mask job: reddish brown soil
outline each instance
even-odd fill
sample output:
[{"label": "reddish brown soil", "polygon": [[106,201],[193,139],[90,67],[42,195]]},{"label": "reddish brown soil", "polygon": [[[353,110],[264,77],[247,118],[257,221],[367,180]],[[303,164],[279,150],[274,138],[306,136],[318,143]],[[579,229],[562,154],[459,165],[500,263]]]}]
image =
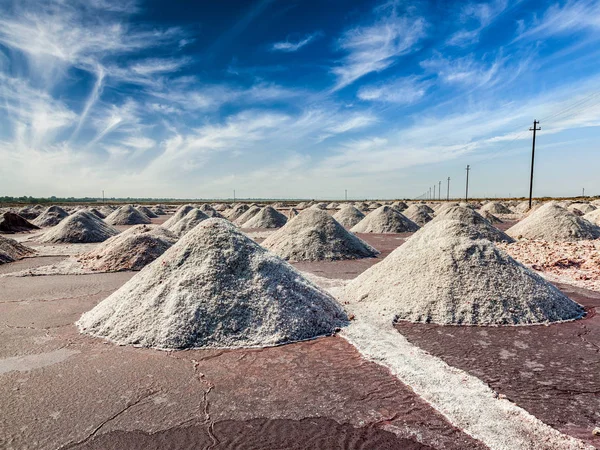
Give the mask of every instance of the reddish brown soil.
[{"label": "reddish brown soil", "polygon": [[216,442],[215,448],[390,448],[483,449],[482,445],[451,425],[439,414],[384,368],[362,359],[356,349],[343,339],[332,337],[267,349],[219,350],[197,350],[168,352],[115,345],[78,333],[72,322],[132,277],[131,272],[77,276],[47,276],[41,277],[0,279],[0,409],[2,413],[0,439],[3,448],[34,449],[78,448],[203,448]]},{"label": "reddish brown soil", "polygon": [[588,317],[578,321],[545,326],[507,327],[455,327],[426,324],[399,323],[396,328],[412,343],[443,359],[450,365],[465,370],[486,382],[495,390],[554,428],[595,445],[600,446],[600,437],[592,436],[592,430],[600,424],[600,315],[596,314],[600,304],[600,294],[566,285],[560,285],[561,290],[588,309]]},{"label": "reddish brown soil", "polygon": [[[13,263],[0,265],[0,274],[6,274],[39,267],[56,264],[68,258],[64,256],[46,256],[40,257],[36,256],[19,260]],[[22,281],[25,282],[26,279]]]}]

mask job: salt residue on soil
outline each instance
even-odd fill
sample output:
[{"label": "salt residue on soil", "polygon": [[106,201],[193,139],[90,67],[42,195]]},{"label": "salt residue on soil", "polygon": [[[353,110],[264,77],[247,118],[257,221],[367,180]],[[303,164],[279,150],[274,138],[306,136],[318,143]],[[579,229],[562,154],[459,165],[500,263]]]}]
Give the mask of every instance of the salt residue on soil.
[{"label": "salt residue on soil", "polygon": [[127,225],[150,224],[151,222],[149,218],[144,214],[136,209],[131,205],[125,205],[123,206],[106,217],[105,222],[111,225]]},{"label": "salt residue on soil", "polygon": [[174,215],[162,224],[163,227],[169,229],[180,220],[187,215],[195,207],[189,204],[182,206],[176,211]]},{"label": "salt residue on soil", "polygon": [[195,208],[190,211],[181,219],[168,229],[177,236],[181,237],[196,226],[201,222],[209,218],[209,217],[198,208]]},{"label": "salt residue on soil", "polygon": [[563,241],[592,240],[600,237],[600,227],[578,216],[572,212],[560,206],[554,202],[549,202],[541,207],[519,222],[507,230],[507,234],[518,239],[524,238],[536,240],[555,241]]},{"label": "salt residue on soil", "polygon": [[[495,227],[488,221],[475,211],[469,208],[458,206],[454,206],[444,210],[440,210],[434,219],[428,224],[424,228],[430,227],[443,221],[457,221],[463,224],[463,228],[466,233],[462,235],[475,239],[486,239],[495,242],[514,242],[514,239]],[[472,229],[473,227],[477,229],[476,236]],[[453,234],[456,236],[461,234]],[[469,225],[469,227],[464,226]]]},{"label": "salt residue on soil", "polygon": [[107,240],[91,251],[81,255],[78,259],[85,268],[95,271],[110,272],[129,270],[140,270],[160,256],[177,241],[176,235],[161,227],[152,227],[145,225],[137,225]]},{"label": "salt residue on soil", "polygon": [[348,204],[343,206],[340,210],[333,215],[333,218],[337,221],[344,227],[350,229],[362,220],[365,216],[359,209],[351,205]]},{"label": "salt residue on soil", "polygon": [[537,274],[516,261],[487,240],[474,240],[460,236],[448,236],[442,226],[427,226],[415,235],[381,262],[369,269],[349,283],[345,291],[345,298],[393,321],[400,320],[460,325],[519,325],[545,323],[577,319],[584,315],[583,308],[571,300]]},{"label": "salt residue on soil", "polygon": [[225,219],[208,219],[196,227],[154,262],[145,268],[114,293],[80,318],[77,324],[81,332],[108,339],[116,343],[167,349],[206,347],[226,348],[233,347],[271,346],[328,335],[347,323],[346,315],[335,299],[307,280],[290,265],[254,242]]},{"label": "salt residue on soil", "polygon": [[284,227],[269,236],[261,245],[284,259],[292,262],[307,261],[338,260],[355,259],[375,257],[379,252],[347,230],[331,216],[323,210],[308,208],[287,223]]},{"label": "salt residue on soil", "polygon": [[541,273],[547,278],[559,281],[600,292],[600,240],[588,240],[572,242],[550,242],[539,240],[529,240],[525,239],[509,245],[503,244],[499,246],[518,261]]},{"label": "salt residue on soil", "polygon": [[0,236],[0,264],[13,262],[19,259],[35,254],[34,250],[21,244],[14,240]]},{"label": "salt residue on soil", "polygon": [[38,238],[38,242],[45,243],[85,243],[102,242],[113,236],[117,235],[120,232],[103,221],[93,214],[86,211],[79,211],[62,220],[58,225],[50,229]]},{"label": "salt residue on soil", "polygon": [[355,233],[394,233],[413,232],[418,230],[419,226],[406,217],[393,207],[387,206],[381,206],[370,213],[350,230]]},{"label": "salt residue on soil", "polygon": [[287,221],[287,217],[270,206],[265,206],[246,222],[241,225],[242,228],[254,229],[265,228],[278,228],[284,226]]}]

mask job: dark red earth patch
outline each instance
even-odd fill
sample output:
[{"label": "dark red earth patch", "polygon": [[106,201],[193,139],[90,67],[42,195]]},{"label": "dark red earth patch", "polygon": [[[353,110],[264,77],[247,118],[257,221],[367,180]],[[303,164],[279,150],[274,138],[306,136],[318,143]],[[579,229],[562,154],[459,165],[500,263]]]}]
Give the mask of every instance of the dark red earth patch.
[{"label": "dark red earth patch", "polygon": [[600,316],[595,313],[600,306],[600,294],[567,285],[557,286],[570,297],[587,308],[589,314],[585,319],[547,326],[493,327],[447,326],[428,324],[399,323],[396,327],[409,341],[443,360],[450,365],[464,370],[483,380],[495,390],[556,429],[596,445],[600,445],[600,437],[591,435],[593,428],[600,425]]}]

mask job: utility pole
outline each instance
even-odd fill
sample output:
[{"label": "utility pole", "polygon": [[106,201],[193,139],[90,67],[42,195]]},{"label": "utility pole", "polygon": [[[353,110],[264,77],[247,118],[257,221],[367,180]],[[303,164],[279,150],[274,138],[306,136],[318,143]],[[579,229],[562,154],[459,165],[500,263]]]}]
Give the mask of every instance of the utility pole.
[{"label": "utility pole", "polygon": [[430,199],[431,197],[431,186],[428,191],[428,195],[427,199]]},{"label": "utility pole", "polygon": [[436,196],[436,186],[434,183],[433,190],[433,200],[435,200]]},{"label": "utility pole", "polygon": [[102,190],[102,202],[104,205],[105,201],[104,190]]},{"label": "utility pole", "polygon": [[438,184],[438,200],[441,200],[441,181],[439,181]]},{"label": "utility pole", "polygon": [[450,181],[450,177],[448,177],[447,180],[447,200],[448,202],[450,197],[449,197]]},{"label": "utility pole", "polygon": [[348,200],[347,195],[347,188],[345,191],[345,201],[347,201]]},{"label": "utility pole", "polygon": [[235,204],[236,198],[236,192],[234,188],[233,193],[233,201]]},{"label": "utility pole", "polygon": [[585,188],[583,188],[582,193],[582,197],[585,197]]},{"label": "utility pole", "polygon": [[467,165],[466,170],[466,187],[465,202],[468,202],[468,195],[469,181],[469,177],[470,165]]},{"label": "utility pole", "polygon": [[529,210],[532,206],[532,195],[533,185],[534,165],[535,149],[536,131],[541,130],[541,127],[538,128],[539,121],[534,120],[533,127],[528,130],[533,131],[532,151],[531,170],[530,181],[529,204]]}]

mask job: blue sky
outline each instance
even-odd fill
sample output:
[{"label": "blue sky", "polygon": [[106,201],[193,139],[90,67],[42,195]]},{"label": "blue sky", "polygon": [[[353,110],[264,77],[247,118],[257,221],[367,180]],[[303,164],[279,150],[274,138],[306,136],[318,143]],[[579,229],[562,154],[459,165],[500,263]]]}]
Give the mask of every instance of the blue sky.
[{"label": "blue sky", "polygon": [[600,194],[600,2],[592,0],[571,0],[554,2],[493,0],[488,2],[412,1],[372,2],[341,0],[298,1],[274,0],[212,2],[97,0],[0,1],[0,195],[99,196],[103,188],[109,196],[231,197],[234,188],[239,197],[343,198],[345,188],[350,198],[417,197],[438,181],[451,177],[451,196],[462,196],[466,165],[471,164],[471,193],[475,196],[527,195],[532,120],[541,120],[537,154],[535,191],[537,195],[578,195],[584,186],[588,194]]}]

